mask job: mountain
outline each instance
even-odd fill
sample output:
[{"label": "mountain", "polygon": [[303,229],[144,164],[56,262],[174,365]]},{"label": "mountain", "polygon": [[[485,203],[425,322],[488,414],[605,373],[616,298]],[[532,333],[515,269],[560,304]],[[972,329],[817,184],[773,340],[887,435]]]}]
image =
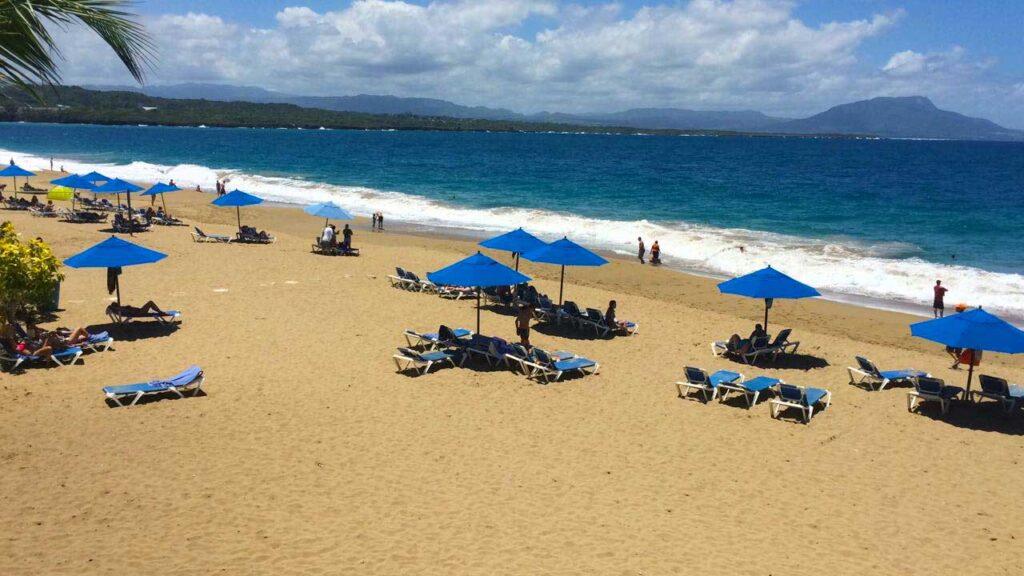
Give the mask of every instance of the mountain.
[{"label": "mountain", "polygon": [[921,96],[905,97],[880,97],[837,106],[809,118],[778,123],[767,127],[773,132],[807,134],[860,134],[894,138],[927,138],[985,140],[1024,140],[1024,131],[1008,129],[988,120],[970,117],[954,112],[938,109],[928,98]]},{"label": "mountain", "polygon": [[762,131],[787,119],[774,118],[755,111],[701,111],[672,108],[637,108],[612,113],[574,114],[550,114],[544,113],[528,117],[539,120],[615,126],[627,126],[645,129],[695,129],[745,131]]}]

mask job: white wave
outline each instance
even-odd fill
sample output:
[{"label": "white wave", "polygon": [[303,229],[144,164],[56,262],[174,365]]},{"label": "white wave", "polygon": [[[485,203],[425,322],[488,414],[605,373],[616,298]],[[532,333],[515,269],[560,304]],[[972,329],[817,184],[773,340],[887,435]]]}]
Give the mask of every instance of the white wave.
[{"label": "white wave", "polygon": [[[930,305],[933,282],[940,278],[950,289],[949,302],[963,302],[1024,319],[1024,275],[995,272],[972,267],[928,262],[913,255],[921,249],[904,241],[870,245],[847,239],[820,240],[737,228],[719,228],[682,222],[673,223],[598,219],[543,210],[508,207],[489,209],[467,208],[400,192],[308,181],[300,179],[249,174],[240,171],[185,164],[172,166],[138,162],[122,165],[85,163],[69,159],[54,160],[54,166],[64,165],[67,171],[84,173],[93,170],[136,182],[174,181],[179,185],[213,190],[216,179],[224,180],[229,189],[239,188],[276,203],[305,204],[333,200],[361,217],[381,210],[388,221],[443,228],[457,228],[482,235],[522,226],[548,241],[568,235],[581,244],[626,255],[634,255],[636,238],[641,235],[649,246],[658,239],[666,265],[715,276],[732,276],[746,273],[768,264],[824,291],[876,300],[876,304],[897,308]],[[28,169],[48,169],[50,160],[0,149],[0,158],[14,157]]]}]

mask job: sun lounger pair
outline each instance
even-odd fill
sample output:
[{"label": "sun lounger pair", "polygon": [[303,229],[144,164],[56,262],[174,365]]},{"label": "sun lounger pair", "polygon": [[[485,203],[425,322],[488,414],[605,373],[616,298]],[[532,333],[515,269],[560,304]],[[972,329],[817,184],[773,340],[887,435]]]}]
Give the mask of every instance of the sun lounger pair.
[{"label": "sun lounger pair", "polygon": [[182,312],[175,310],[166,310],[162,312],[153,312],[138,314],[132,313],[120,307],[113,303],[107,308],[106,313],[113,323],[125,325],[134,321],[150,319],[162,324],[181,324]]},{"label": "sun lounger pair", "polygon": [[155,215],[150,218],[150,221],[155,224],[163,226],[177,226],[184,225],[184,222],[179,219],[165,214],[164,216]]},{"label": "sun lounger pair", "polygon": [[[105,331],[90,335],[87,341],[75,345],[81,348],[85,351],[94,352],[107,351],[114,343],[114,338],[110,336],[107,331]],[[10,322],[9,324],[18,338],[25,340],[33,340],[31,336],[18,322]],[[65,342],[70,333],[69,331],[58,330],[57,333]]]},{"label": "sun lounger pair", "polygon": [[746,381],[742,374],[733,371],[721,370],[709,375],[706,371],[699,368],[687,366],[684,371],[686,380],[675,383],[680,398],[686,398],[693,390],[700,394],[706,403],[718,398],[724,402],[731,391],[742,394],[745,398],[748,409],[752,408],[763,394],[774,393],[774,397],[770,402],[770,410],[772,418],[778,418],[784,409],[793,408],[801,411],[802,419],[806,424],[811,420],[816,406],[821,405],[826,409],[831,403],[831,394],[828,390],[798,386],[786,383],[779,379],[763,376],[759,376]]},{"label": "sun lounger pair", "polygon": [[596,375],[600,368],[599,362],[583,357],[577,356],[573,353],[562,351],[550,353],[540,348],[535,347],[528,351],[522,346],[518,344],[513,344],[510,351],[506,352],[505,356],[506,364],[510,365],[515,364],[529,379],[536,379],[544,383],[557,382],[566,374],[574,373],[584,376]]},{"label": "sun lounger pair", "polygon": [[728,356],[739,359],[748,364],[753,364],[759,357],[771,357],[773,362],[780,354],[794,354],[798,350],[800,342],[792,342],[788,340],[792,330],[787,328],[779,332],[773,342],[768,336],[758,337],[753,340],[749,349],[745,353],[739,349],[732,349],[727,341],[716,341],[711,343],[711,351],[716,356]]},{"label": "sun lounger pair", "polygon": [[422,352],[409,348],[398,348],[398,354],[393,355],[394,361],[399,372],[405,372],[411,369],[421,375],[426,374],[433,366],[438,365],[449,364],[453,367],[457,366],[456,359],[460,355],[456,352],[445,350],[434,350]]},{"label": "sun lounger pair", "polygon": [[917,378],[930,376],[927,372],[911,369],[880,371],[874,363],[864,357],[856,356],[858,367],[847,367],[850,378],[850,384],[865,387],[870,390],[884,390],[886,386],[892,383],[908,382],[912,384]]},{"label": "sun lounger pair", "polygon": [[84,352],[81,347],[70,347],[60,351],[56,351],[48,356],[43,356],[24,354],[13,350],[9,350],[6,346],[0,346],[0,367],[6,364],[8,366],[7,370],[13,372],[23,365],[32,364],[44,364],[51,361],[60,367],[64,367],[72,365],[79,361]]},{"label": "sun lounger pair", "polygon": [[437,333],[420,333],[414,330],[408,329],[403,332],[409,348],[423,347],[429,350],[433,350],[441,348],[454,347],[467,340],[474,335],[473,331],[467,329],[461,328],[452,329],[442,324]]},{"label": "sun lounger pair", "polygon": [[412,291],[421,292],[438,292],[438,287],[428,280],[422,280],[414,273],[407,271],[400,267],[396,267],[396,276],[389,275],[388,278],[392,286]]},{"label": "sun lounger pair", "polygon": [[104,213],[99,213],[81,210],[62,209],[59,212],[60,217],[64,222],[80,224],[89,224],[106,222],[108,215]]},{"label": "sun lounger pair", "polygon": [[197,366],[191,366],[179,374],[165,380],[156,380],[135,384],[103,387],[102,391],[106,397],[120,407],[133,406],[143,397],[171,393],[180,398],[185,398],[184,392],[190,390],[193,396],[197,395],[200,391],[204,378],[203,370]]},{"label": "sun lounger pair", "polygon": [[249,226],[242,226],[236,234],[235,241],[240,243],[263,244],[270,244],[276,241],[275,237],[263,231],[258,231],[254,228]]},{"label": "sun lounger pair", "polygon": [[972,390],[969,397],[973,401],[983,398],[997,401],[1007,413],[1011,413],[1017,408],[1024,408],[1024,386],[1010,384],[1004,379],[987,375],[979,375],[980,390]]},{"label": "sun lounger pair", "polygon": [[194,232],[191,233],[194,242],[200,242],[227,243],[231,241],[230,237],[226,235],[214,234],[207,234],[197,227],[194,227]]}]

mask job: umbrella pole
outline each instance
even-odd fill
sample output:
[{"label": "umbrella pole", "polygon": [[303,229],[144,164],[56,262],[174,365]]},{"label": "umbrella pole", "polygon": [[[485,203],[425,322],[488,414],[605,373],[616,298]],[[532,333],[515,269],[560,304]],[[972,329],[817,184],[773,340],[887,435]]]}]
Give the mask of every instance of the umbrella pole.
[{"label": "umbrella pole", "polygon": [[519,253],[517,251],[516,256],[515,269],[517,272],[519,271],[520,257]]},{"label": "umbrella pole", "polygon": [[969,366],[967,382],[966,391],[966,397],[965,399],[969,401],[971,397],[971,387],[975,357],[974,350],[970,348],[969,357]]},{"label": "umbrella pole", "polygon": [[476,331],[478,335],[480,332],[480,318],[481,312],[480,314],[481,298],[481,288],[477,286],[477,327]]},{"label": "umbrella pole", "polygon": [[15,175],[13,178],[13,183],[15,196],[17,196],[18,192],[17,185],[17,178]]},{"label": "umbrella pole", "polygon": [[164,209],[165,215],[168,213],[167,210],[165,198],[164,193],[161,193],[161,197],[162,203]]},{"label": "umbrella pole", "polygon": [[238,229],[241,230],[240,217],[240,207],[236,206],[236,214],[238,225]]},{"label": "umbrella pole", "polygon": [[559,305],[561,306],[563,302],[564,280],[565,265],[562,265],[561,268],[560,286],[559,299]]},{"label": "umbrella pole", "polygon": [[119,274],[115,279],[115,283],[116,295],[118,307],[119,309],[121,306],[121,299],[119,281]]},{"label": "umbrella pole", "polygon": [[126,191],[126,195],[128,211],[128,222],[129,232],[130,236],[133,236],[134,226],[134,220],[130,197],[130,192]]},{"label": "umbrella pole", "polygon": [[768,318],[769,310],[768,301],[769,300],[765,299],[765,307],[764,328],[764,329],[767,334],[768,326]]}]

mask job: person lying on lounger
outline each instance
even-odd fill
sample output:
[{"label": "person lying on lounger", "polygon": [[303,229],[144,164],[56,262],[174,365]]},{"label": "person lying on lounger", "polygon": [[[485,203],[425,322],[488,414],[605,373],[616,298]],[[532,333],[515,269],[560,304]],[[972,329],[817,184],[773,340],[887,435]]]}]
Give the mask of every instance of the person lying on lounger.
[{"label": "person lying on lounger", "polygon": [[47,358],[53,354],[56,350],[64,350],[66,347],[54,338],[50,337],[40,341],[31,340],[17,337],[11,326],[4,326],[1,334],[0,332],[0,344],[6,349],[17,354]]},{"label": "person lying on lounger", "polygon": [[119,305],[115,302],[110,304],[107,309],[108,314],[112,313],[122,317],[136,317],[165,316],[169,314],[161,310],[151,299],[141,307],[136,307],[128,305]]},{"label": "person lying on lounger", "polygon": [[65,327],[59,327],[52,331],[45,330],[30,322],[26,322],[26,327],[23,332],[31,339],[39,341],[45,341],[51,337],[55,339],[65,346],[70,347],[76,346],[88,342],[92,336],[85,327],[80,327],[73,330]]},{"label": "person lying on lounger", "polygon": [[767,337],[767,334],[762,325],[758,323],[753,331],[747,339],[743,339],[737,334],[733,334],[728,341],[728,351],[744,354],[750,352],[754,341],[758,338]]}]

